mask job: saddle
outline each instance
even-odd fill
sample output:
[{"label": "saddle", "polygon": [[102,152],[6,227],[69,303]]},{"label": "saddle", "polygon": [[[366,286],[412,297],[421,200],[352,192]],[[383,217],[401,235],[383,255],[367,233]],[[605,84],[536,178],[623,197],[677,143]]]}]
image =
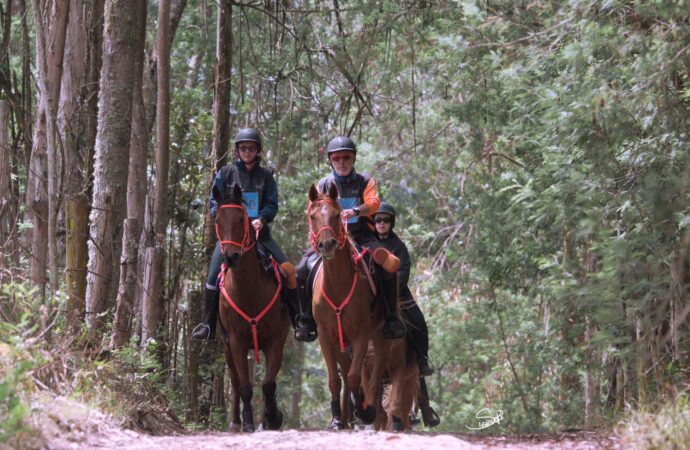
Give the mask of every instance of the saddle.
[{"label": "saddle", "polygon": [[276,273],[273,268],[273,263],[274,259],[262,242],[258,241],[256,247],[257,252],[260,262],[260,264],[265,273],[267,274],[278,283],[281,283],[282,288],[281,291],[281,299],[283,302],[287,302],[287,297],[288,285],[287,278],[283,272],[279,267],[278,273],[280,274],[281,280],[276,280]]}]

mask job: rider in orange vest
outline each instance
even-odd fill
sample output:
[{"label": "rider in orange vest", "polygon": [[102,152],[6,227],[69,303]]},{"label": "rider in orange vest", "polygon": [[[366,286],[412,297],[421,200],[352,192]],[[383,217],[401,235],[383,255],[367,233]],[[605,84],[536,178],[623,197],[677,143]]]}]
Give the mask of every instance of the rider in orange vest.
[{"label": "rider in orange vest", "polygon": [[[333,172],[319,181],[316,189],[325,194],[331,184],[335,184],[338,190],[338,201],[342,209],[341,217],[347,224],[348,233],[354,242],[361,248],[367,247],[377,260],[375,249],[383,248],[383,244],[376,238],[373,217],[380,203],[375,181],[369,174],[356,172],[354,168],[357,151],[354,141],[347,136],[337,136],[330,141],[327,147],[328,158]],[[384,265],[379,267],[380,280],[385,318],[383,332],[384,338],[393,339],[404,337],[405,329],[396,313],[397,293],[397,282],[395,274],[385,270],[387,265],[381,261],[376,262]],[[297,278],[300,313],[297,317],[295,329],[295,339],[302,341],[313,341],[317,336],[316,326],[312,316],[311,301],[307,293],[307,283],[308,273],[307,262],[310,252],[306,252],[297,267]]]}]

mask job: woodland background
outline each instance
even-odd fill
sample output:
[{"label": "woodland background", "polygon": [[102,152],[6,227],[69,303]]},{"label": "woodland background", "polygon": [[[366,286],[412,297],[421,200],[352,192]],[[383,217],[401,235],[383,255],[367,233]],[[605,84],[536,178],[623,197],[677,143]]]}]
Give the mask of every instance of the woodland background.
[{"label": "woodland background", "polygon": [[[441,430],[461,430],[476,423],[475,412],[484,407],[504,410],[504,423],[486,432],[534,431],[601,426],[631,410],[684,400],[689,374],[690,156],[690,7],[686,1],[548,0],[513,1],[465,0],[258,0],[213,2],[204,0],[5,0],[0,3],[0,285],[0,354],[3,359],[0,404],[4,433],[28,413],[22,392],[38,388],[61,390],[114,407],[114,397],[162,405],[187,426],[226,429],[227,384],[221,352],[189,339],[190,329],[200,320],[201,291],[214,238],[206,202],[213,173],[233,156],[228,147],[238,127],[255,126],[264,135],[264,164],[274,168],[281,196],[274,236],[294,262],[308,243],[304,210],[308,186],[329,171],[323,148],[335,134],[351,134],[359,146],[357,167],[374,175],[383,197],[398,208],[397,230],[406,241],[415,260],[412,288],[429,322],[435,375],[429,379],[432,403],[442,418]],[[324,427],[328,409],[325,374],[317,345],[288,342],[278,393],[290,427]]]}]

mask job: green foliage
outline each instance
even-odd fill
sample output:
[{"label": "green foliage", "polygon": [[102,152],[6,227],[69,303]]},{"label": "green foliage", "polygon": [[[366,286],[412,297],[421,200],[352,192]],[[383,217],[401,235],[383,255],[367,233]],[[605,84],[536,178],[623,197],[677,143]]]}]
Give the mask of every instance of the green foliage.
[{"label": "green foliage", "polygon": [[[25,377],[27,372],[33,367],[31,361],[21,361],[17,363],[15,355],[7,354],[13,350],[4,343],[0,343],[0,375],[2,375],[0,382],[0,443],[5,443],[13,438],[17,434],[25,431],[24,419],[29,410],[28,406],[22,398],[23,387],[27,382]],[[10,364],[11,359],[16,361],[13,367],[4,367]]]},{"label": "green foliage", "polygon": [[652,411],[642,410],[633,414],[630,418],[625,420],[618,428],[622,446],[633,446],[639,449],[658,449],[662,448],[687,449],[690,444],[690,408],[687,395],[683,394],[673,403],[665,404]]},{"label": "green foliage", "polygon": [[46,361],[41,345],[42,341],[36,337],[38,330],[35,311],[39,308],[40,302],[36,294],[37,289],[21,283],[10,282],[0,286],[0,354],[0,442],[10,445],[23,435],[30,432],[25,419],[29,413],[29,395],[34,388],[32,376],[35,369]]}]

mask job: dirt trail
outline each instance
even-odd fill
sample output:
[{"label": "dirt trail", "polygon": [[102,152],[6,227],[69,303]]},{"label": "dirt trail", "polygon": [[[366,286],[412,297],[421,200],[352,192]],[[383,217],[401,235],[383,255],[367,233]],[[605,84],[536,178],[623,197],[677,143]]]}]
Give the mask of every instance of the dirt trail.
[{"label": "dirt trail", "polygon": [[118,432],[93,436],[84,442],[63,443],[53,448],[127,449],[138,450],[163,450],[219,449],[228,448],[243,450],[269,449],[274,450],[340,450],[363,449],[409,450],[454,449],[468,450],[493,449],[563,449],[582,450],[619,449],[616,439],[590,433],[574,433],[519,436],[471,436],[455,434],[427,433],[403,433],[399,434],[370,431],[305,431],[301,430],[267,431],[250,434],[230,433],[211,433],[158,437],[123,430]]},{"label": "dirt trail", "polygon": [[[277,450],[348,450],[361,449],[372,450],[381,449],[390,450],[511,449],[526,450],[549,449],[583,450],[620,449],[618,441],[610,432],[549,433],[517,436],[484,436],[455,433],[413,432],[407,433],[395,433],[368,431],[342,431],[304,430],[262,431],[250,434],[209,432],[174,434],[173,430],[181,430],[180,426],[171,427],[150,411],[144,409],[136,421],[138,427],[155,432],[161,436],[155,436],[127,429],[122,421],[73,400],[45,395],[41,398],[36,398],[32,405],[31,425],[34,432],[31,438],[21,440],[21,445],[12,445],[8,448],[37,449],[103,449],[170,450],[221,449],[252,450],[264,449]],[[6,448],[0,443],[0,450]]]}]

